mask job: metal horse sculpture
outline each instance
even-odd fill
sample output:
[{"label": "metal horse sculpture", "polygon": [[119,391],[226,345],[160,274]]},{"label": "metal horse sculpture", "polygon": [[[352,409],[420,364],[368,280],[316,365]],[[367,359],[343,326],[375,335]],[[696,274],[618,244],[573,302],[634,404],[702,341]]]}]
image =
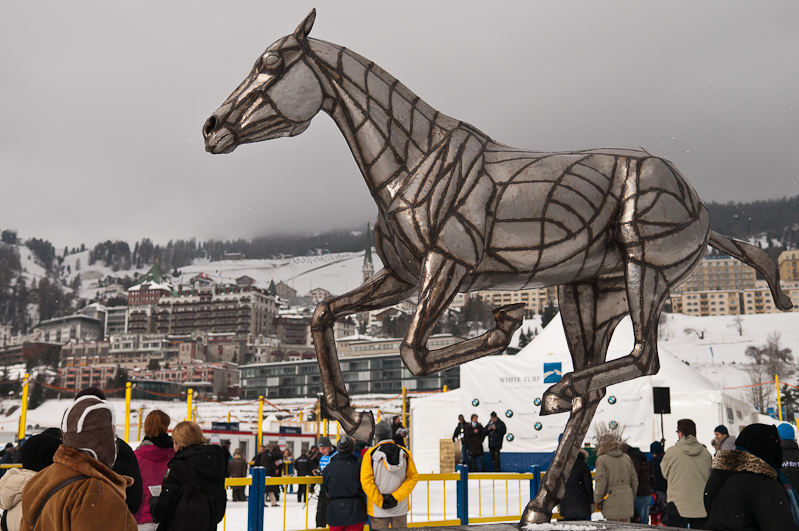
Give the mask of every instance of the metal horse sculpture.
[{"label": "metal horse sculpture", "polygon": [[[316,15],[313,10],[293,33],[278,40],[259,57],[249,75],[203,126],[207,152],[228,154],[241,144],[301,134],[321,109],[331,116],[344,136],[379,210],[373,238],[384,268],[354,291],[322,301],[313,315],[312,333],[320,367],[326,407],[351,436],[370,441],[374,425],[371,414],[353,410],[340,370],[332,323],[349,314],[383,308],[418,294],[418,305],[400,348],[403,362],[414,375],[426,375],[504,350],[523,319],[522,303],[495,309],[496,328],[478,337],[432,351],[426,345],[434,326],[457,293],[486,289],[514,290],[557,285],[560,310],[575,370],[545,392],[541,414],[571,413],[564,434],[538,495],[528,505],[520,523],[546,522],[565,491],[565,481],[607,385],[658,372],[657,329],[661,309],[671,289],[685,281],[703,257],[708,244],[757,268],[769,283],[777,307],[787,311],[793,304],[780,289],[777,266],[761,249],[711,232],[708,212],[695,191],[673,164],[640,148],[593,149],[569,152],[542,152],[513,148],[497,143],[475,127],[438,112],[373,62],[343,47],[308,37]],[[615,326],[630,313],[636,341],[629,356],[606,362],[604,358]]]}]

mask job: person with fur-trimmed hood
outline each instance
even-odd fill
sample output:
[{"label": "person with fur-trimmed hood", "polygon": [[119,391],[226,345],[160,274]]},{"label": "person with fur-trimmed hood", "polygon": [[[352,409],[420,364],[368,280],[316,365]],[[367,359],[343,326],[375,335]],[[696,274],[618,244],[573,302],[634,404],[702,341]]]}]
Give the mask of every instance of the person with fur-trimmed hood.
[{"label": "person with fur-trimmed hood", "polygon": [[711,474],[704,490],[704,506],[708,514],[705,529],[731,531],[743,530],[795,531],[799,529],[799,504],[790,483],[780,471],[783,459],[783,451],[777,429],[774,425],[752,424],[743,429],[736,441],[736,450],[720,450],[713,461]]},{"label": "person with fur-trimmed hood", "polygon": [[625,522],[629,522],[634,514],[634,497],[638,487],[638,477],[631,459],[623,450],[623,445],[611,434],[605,434],[599,437],[600,446],[597,452],[594,498],[596,509],[601,512],[606,520]]},{"label": "person with fur-trimmed hood", "polygon": [[55,453],[52,464],[34,476],[27,484],[23,492],[21,530],[44,529],[50,531],[73,530],[88,531],[125,530],[136,531],[137,525],[125,502],[125,489],[133,483],[133,479],[116,473],[111,469],[117,457],[116,436],[114,426],[114,409],[109,403],[94,396],[88,395],[75,400],[65,412],[62,421],[63,443]]},{"label": "person with fur-trimmed hood", "polygon": [[371,528],[376,529],[407,527],[408,499],[418,480],[417,471],[409,450],[393,442],[391,424],[383,419],[375,428],[375,446],[369,449],[363,456],[360,475],[363,489],[367,497],[367,511],[370,517]]}]

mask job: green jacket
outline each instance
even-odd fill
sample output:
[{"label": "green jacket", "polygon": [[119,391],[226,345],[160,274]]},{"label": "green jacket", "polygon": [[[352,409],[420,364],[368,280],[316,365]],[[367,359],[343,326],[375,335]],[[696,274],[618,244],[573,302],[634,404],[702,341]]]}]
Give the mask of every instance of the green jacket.
[{"label": "green jacket", "polygon": [[605,519],[620,520],[631,518],[634,514],[634,498],[638,485],[638,477],[630,457],[622,451],[622,443],[615,441],[601,445],[597,453],[598,457],[596,463],[594,502],[600,504],[602,513]]},{"label": "green jacket", "polygon": [[688,435],[680,439],[676,445],[667,450],[661,463],[661,470],[668,483],[667,494],[668,501],[675,504],[680,516],[687,518],[702,518],[707,516],[704,505],[704,489],[711,472],[712,457],[705,446],[698,442],[694,436]]}]

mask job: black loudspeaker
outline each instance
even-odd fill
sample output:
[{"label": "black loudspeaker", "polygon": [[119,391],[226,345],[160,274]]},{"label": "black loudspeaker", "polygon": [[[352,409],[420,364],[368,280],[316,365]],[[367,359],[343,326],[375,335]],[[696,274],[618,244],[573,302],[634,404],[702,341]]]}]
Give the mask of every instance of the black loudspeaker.
[{"label": "black loudspeaker", "polygon": [[654,414],[670,414],[670,388],[666,387],[653,387]]}]

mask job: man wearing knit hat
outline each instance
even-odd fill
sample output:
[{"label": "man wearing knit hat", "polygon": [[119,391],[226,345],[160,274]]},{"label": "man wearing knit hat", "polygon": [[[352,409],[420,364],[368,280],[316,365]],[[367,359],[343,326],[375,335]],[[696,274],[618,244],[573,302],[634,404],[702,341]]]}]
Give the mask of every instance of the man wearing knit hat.
[{"label": "man wearing knit hat", "polygon": [[367,511],[371,518],[370,523],[372,529],[379,529],[407,527],[408,498],[419,479],[410,451],[392,441],[392,428],[388,421],[383,420],[376,425],[374,438],[377,444],[363,455],[361,467],[361,482],[367,497]]},{"label": "man wearing knit hat", "polygon": [[736,441],[735,437],[730,436],[727,428],[723,425],[720,425],[715,428],[714,433],[715,440],[718,446],[718,450],[735,450],[736,446]]},{"label": "man wearing knit hat", "polygon": [[793,426],[788,423],[782,423],[777,427],[779,435],[782,442],[783,456],[782,471],[795,489],[799,488],[799,447],[795,439],[795,431]]},{"label": "man wearing knit hat", "polygon": [[[335,453],[332,443],[328,437],[322,436],[317,443],[317,446],[321,455],[319,459],[319,468],[321,474],[328,465]],[[320,491],[317,503],[316,523],[318,528],[323,528],[327,526],[327,506],[329,502],[329,497],[325,492]]]},{"label": "man wearing knit hat", "polygon": [[114,409],[107,402],[96,397],[87,395],[76,400],[64,413],[61,428],[63,435],[63,442],[53,458],[53,464],[40,472],[29,481],[23,493],[23,516],[20,529],[24,531],[39,529],[54,531],[69,529],[85,531],[102,530],[137,530],[137,523],[125,504],[125,489],[133,483],[132,478],[118,475],[111,470],[117,456],[116,437],[114,427]]},{"label": "man wearing knit hat", "polygon": [[330,499],[326,509],[326,519],[331,531],[361,531],[367,519],[366,506],[366,497],[362,488],[360,478],[360,460],[353,452],[355,448],[355,441],[346,434],[341,434],[336,447],[337,452],[332,458],[328,466],[322,472],[323,480],[320,491]]}]

